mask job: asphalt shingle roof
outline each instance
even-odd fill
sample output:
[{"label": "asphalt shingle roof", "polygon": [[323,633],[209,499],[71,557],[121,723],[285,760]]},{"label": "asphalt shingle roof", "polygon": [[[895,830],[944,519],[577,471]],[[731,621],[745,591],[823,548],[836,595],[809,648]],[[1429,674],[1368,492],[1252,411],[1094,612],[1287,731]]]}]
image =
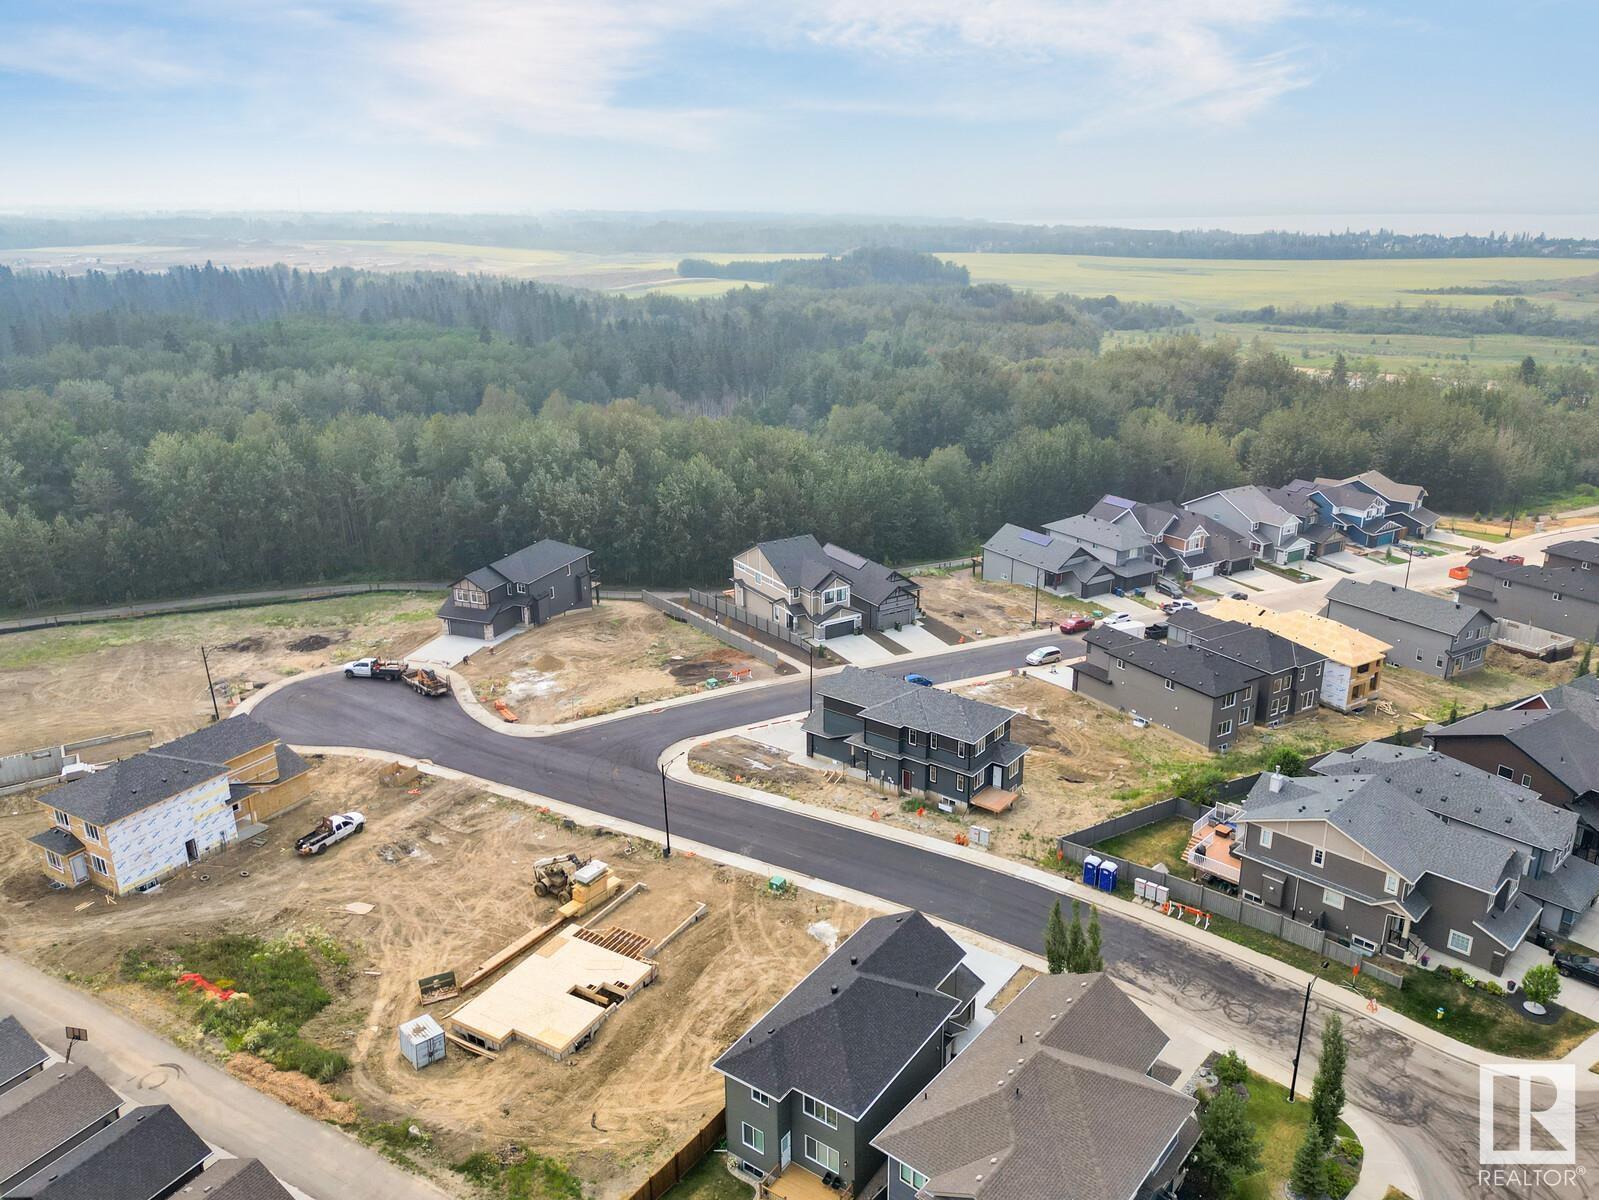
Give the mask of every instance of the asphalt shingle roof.
[{"label": "asphalt shingle roof", "polygon": [[1452,636],[1457,635],[1483,612],[1480,608],[1391,584],[1341,579],[1327,593],[1328,602],[1345,604],[1353,608],[1390,617],[1401,622]]},{"label": "asphalt shingle roof", "polygon": [[1087,645],[1103,649],[1110,657],[1123,660],[1182,686],[1209,696],[1221,696],[1251,684],[1262,676],[1260,670],[1208,649],[1192,645],[1174,645],[1166,641],[1152,641],[1098,626],[1086,634],[1084,640]]},{"label": "asphalt shingle roof", "polygon": [[962,961],[964,953],[951,937],[915,911],[870,919],[715,1061],[716,1070],[780,1099],[795,1089],[854,1118],[859,1118],[917,1052],[959,1008],[963,1001],[937,990]]},{"label": "asphalt shingle roof", "polygon": [[1526,586],[1582,600],[1591,603],[1599,603],[1599,573],[1577,567],[1550,567],[1528,564],[1517,566],[1495,558],[1480,557],[1471,563],[1471,580],[1475,584],[1479,575],[1498,580],[1509,580],[1513,586]]},{"label": "asphalt shingle roof", "polygon": [[[1083,550],[1078,543],[1062,535],[1037,532],[1007,522],[984,543],[984,549],[1051,573],[1059,573],[1071,559]],[[1039,540],[1029,540],[1024,534]]]},{"label": "asphalt shingle roof", "polygon": [[1349,484],[1358,482],[1363,483],[1385,499],[1411,506],[1419,505],[1424,495],[1424,490],[1420,485],[1400,484],[1376,470],[1369,470],[1340,481]]},{"label": "asphalt shingle roof", "polygon": [[8,1191],[6,1200],[148,1200],[170,1187],[210,1156],[210,1148],[169,1105],[132,1108],[115,1122]]},{"label": "asphalt shingle roof", "polygon": [[240,714],[211,724],[184,736],[151,748],[147,753],[211,764],[219,764],[277,741],[276,733],[262,722],[247,714]]},{"label": "asphalt shingle roof", "polygon": [[903,680],[853,667],[847,667],[837,675],[817,683],[817,694],[861,706],[863,718],[884,724],[920,730],[976,743],[1015,716],[1015,711],[932,687],[914,685]]},{"label": "asphalt shingle roof", "polygon": [[1149,539],[1142,530],[1119,523],[1115,524],[1086,512],[1047,523],[1044,529],[1048,532],[1059,534],[1087,545],[1118,551],[1130,551],[1149,545]]},{"label": "asphalt shingle roof", "polygon": [[1436,745],[1458,737],[1503,737],[1578,795],[1599,790],[1599,695],[1595,694],[1596,681],[1591,676],[1540,694],[1546,707],[1487,710],[1447,725],[1428,726],[1427,732]]},{"label": "asphalt shingle roof", "polygon": [[490,569],[506,580],[515,583],[530,584],[592,554],[590,550],[550,539],[543,539],[490,563]]},{"label": "asphalt shingle roof", "polygon": [[214,1164],[175,1194],[177,1200],[290,1200],[291,1195],[259,1159],[225,1159]]},{"label": "asphalt shingle roof", "polygon": [[85,850],[83,843],[73,834],[57,825],[53,825],[28,839],[30,843],[63,857],[69,857]]},{"label": "asphalt shingle roof", "polygon": [[1572,855],[1553,872],[1534,879],[1523,880],[1522,889],[1535,898],[1547,901],[1576,913],[1585,912],[1599,895],[1599,865]]},{"label": "asphalt shingle roof", "polygon": [[929,1177],[926,1193],[994,1200],[1035,1200],[1043,1195],[1066,1200],[1126,1200],[1135,1195],[1167,1146],[1193,1119],[1196,1101],[1146,1074],[1168,1039],[1104,974],[1043,976],[1035,980],[873,1140],[873,1145]]},{"label": "asphalt shingle roof", "polygon": [[1280,489],[1248,484],[1212,493],[1231,502],[1247,520],[1275,526],[1283,524],[1289,518],[1299,519],[1304,517],[1305,502]]},{"label": "asphalt shingle roof", "polygon": [[1269,630],[1237,621],[1221,619],[1191,610],[1172,614],[1168,623],[1188,631],[1190,643],[1199,645],[1264,673],[1277,674],[1294,669],[1310,667],[1325,661],[1325,656]]},{"label": "asphalt shingle roof", "polygon": [[811,591],[817,590],[831,574],[848,581],[852,593],[868,603],[880,604],[896,591],[901,589],[919,592],[919,586],[906,577],[876,562],[830,543],[824,546],[811,534],[760,542],[756,546],[785,585]]},{"label": "asphalt shingle roof", "polygon": [[1580,562],[1599,563],[1599,540],[1570,540],[1549,546],[1546,550],[1546,557],[1551,555],[1565,558]]},{"label": "asphalt shingle roof", "polygon": [[27,1170],[60,1146],[119,1108],[121,1099],[83,1064],[62,1064],[47,1069],[0,1095],[0,1184]]},{"label": "asphalt shingle roof", "polygon": [[9,1015],[0,1019],[0,1084],[4,1084],[40,1064],[48,1061],[49,1055],[14,1016]]}]

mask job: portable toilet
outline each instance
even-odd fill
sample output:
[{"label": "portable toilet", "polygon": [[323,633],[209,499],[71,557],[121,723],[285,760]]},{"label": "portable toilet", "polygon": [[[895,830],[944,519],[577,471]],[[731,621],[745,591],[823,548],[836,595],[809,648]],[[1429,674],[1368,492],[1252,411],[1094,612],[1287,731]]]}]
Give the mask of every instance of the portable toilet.
[{"label": "portable toilet", "polygon": [[1098,886],[1098,878],[1101,861],[1097,856],[1088,855],[1083,862],[1083,882],[1092,888]]},{"label": "portable toilet", "polygon": [[417,1071],[444,1058],[446,1051],[444,1031],[435,1018],[426,1013],[401,1025],[398,1032],[401,1053]]},{"label": "portable toilet", "polygon": [[1098,869],[1097,886],[1102,892],[1114,892],[1116,887],[1118,867],[1115,861],[1106,860],[1101,863]]}]

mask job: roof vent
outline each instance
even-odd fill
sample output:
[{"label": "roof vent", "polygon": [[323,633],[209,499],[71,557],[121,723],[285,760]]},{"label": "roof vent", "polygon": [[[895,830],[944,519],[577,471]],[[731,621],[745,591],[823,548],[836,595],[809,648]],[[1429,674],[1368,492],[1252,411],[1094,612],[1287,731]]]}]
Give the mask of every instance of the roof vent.
[{"label": "roof vent", "polygon": [[839,988],[837,984],[830,985],[830,994],[837,995],[839,991]]},{"label": "roof vent", "polygon": [[859,961],[858,957],[853,954],[850,958],[850,965],[854,966],[858,965]]}]

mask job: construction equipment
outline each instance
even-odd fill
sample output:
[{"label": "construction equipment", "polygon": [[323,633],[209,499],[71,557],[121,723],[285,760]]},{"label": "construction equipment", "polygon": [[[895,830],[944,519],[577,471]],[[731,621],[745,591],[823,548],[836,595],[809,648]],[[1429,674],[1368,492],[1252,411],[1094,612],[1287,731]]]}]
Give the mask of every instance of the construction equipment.
[{"label": "construction equipment", "polygon": [[364,828],[364,815],[358,812],[348,812],[331,815],[323,819],[314,830],[297,840],[295,847],[297,853],[306,856],[319,854],[332,845],[350,836]]},{"label": "construction equipment", "polygon": [[416,667],[405,672],[401,678],[418,694],[431,698],[437,698],[449,694],[451,689],[447,678],[426,667]]},{"label": "construction equipment", "polygon": [[568,853],[538,860],[533,864],[535,894],[540,897],[554,896],[563,904],[573,900],[573,878],[577,872],[589,865],[590,860],[574,853]]}]

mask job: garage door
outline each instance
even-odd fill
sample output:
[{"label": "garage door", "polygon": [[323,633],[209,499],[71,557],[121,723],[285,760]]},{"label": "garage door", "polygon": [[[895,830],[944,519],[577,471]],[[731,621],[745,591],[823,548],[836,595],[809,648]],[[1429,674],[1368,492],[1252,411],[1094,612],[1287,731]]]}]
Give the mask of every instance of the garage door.
[{"label": "garage door", "polygon": [[1207,565],[1194,568],[1192,575],[1192,579],[1202,579],[1212,577],[1216,571],[1216,564],[1209,564]]},{"label": "garage door", "polygon": [[1108,579],[1098,583],[1085,583],[1082,587],[1081,596],[1089,597],[1107,594],[1111,591],[1112,582]]}]

